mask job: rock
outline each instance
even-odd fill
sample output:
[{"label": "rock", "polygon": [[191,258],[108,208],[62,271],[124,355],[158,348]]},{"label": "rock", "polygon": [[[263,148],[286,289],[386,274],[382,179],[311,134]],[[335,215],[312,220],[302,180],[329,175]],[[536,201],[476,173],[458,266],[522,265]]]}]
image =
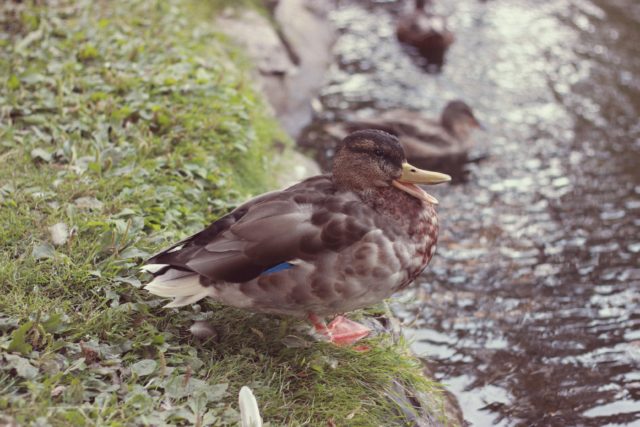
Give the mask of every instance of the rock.
[{"label": "rock", "polygon": [[245,9],[237,11],[226,10],[217,20],[218,28],[230,37],[244,48],[246,53],[254,63],[260,75],[265,76],[259,78],[262,89],[263,84],[262,79],[267,80],[269,76],[283,76],[294,73],[296,68],[276,31],[268,20],[253,9]]},{"label": "rock", "polygon": [[321,88],[326,71],[333,60],[331,50],[336,37],[335,29],[328,19],[328,13],[334,5],[334,1],[294,0],[280,0],[274,10],[274,17],[281,29],[282,38],[297,67],[297,72],[288,79],[281,81],[280,87],[274,87],[275,91],[271,94],[267,93],[284,127],[293,138],[297,137],[302,129],[310,121],[312,114],[311,102]]},{"label": "rock", "polygon": [[278,31],[267,18],[250,9],[239,11],[234,14],[227,12],[217,19],[219,29],[242,46],[256,65],[256,77],[258,89],[263,92],[283,127],[294,140],[310,120],[312,115],[311,103],[321,87],[326,70],[332,61],[331,48],[335,38],[335,30],[326,17],[334,2],[315,2],[311,0],[280,0],[270,5]]},{"label": "rock", "polygon": [[320,167],[314,160],[296,151],[290,150],[286,150],[274,159],[275,181],[278,188],[286,188],[304,179],[321,173]]}]

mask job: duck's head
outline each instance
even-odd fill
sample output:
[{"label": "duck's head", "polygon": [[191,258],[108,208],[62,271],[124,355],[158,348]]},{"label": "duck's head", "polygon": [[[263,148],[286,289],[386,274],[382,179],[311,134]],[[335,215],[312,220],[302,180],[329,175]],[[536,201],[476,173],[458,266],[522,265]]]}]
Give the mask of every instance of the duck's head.
[{"label": "duck's head", "polygon": [[336,152],[333,165],[333,178],[336,185],[340,189],[353,191],[357,193],[365,193],[383,187],[394,187],[428,203],[437,204],[437,199],[427,193],[415,184],[435,184],[452,180],[450,176],[445,174],[418,169],[408,163],[403,149],[397,137],[380,130],[367,129],[354,132],[343,139]]},{"label": "duck's head", "polygon": [[461,139],[466,139],[474,128],[484,129],[482,125],[476,118],[471,108],[463,101],[459,100],[455,100],[448,103],[442,113],[441,120],[443,127],[452,135]]}]

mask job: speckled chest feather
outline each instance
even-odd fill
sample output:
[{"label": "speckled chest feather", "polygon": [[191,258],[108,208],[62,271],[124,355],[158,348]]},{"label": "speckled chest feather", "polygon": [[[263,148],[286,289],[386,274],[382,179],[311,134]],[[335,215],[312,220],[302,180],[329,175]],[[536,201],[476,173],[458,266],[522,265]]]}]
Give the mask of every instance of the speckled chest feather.
[{"label": "speckled chest feather", "polygon": [[[435,252],[439,229],[437,216],[434,206],[423,202],[411,196],[392,187],[383,187],[372,193],[369,197],[365,198],[365,202],[384,218],[390,218],[389,224],[382,221],[381,227],[387,230],[390,239],[405,235],[415,247],[415,260],[420,260],[419,267],[411,270],[409,276],[409,282],[400,287],[405,286],[416,278],[426,266]],[[399,230],[390,224],[398,225]]]}]

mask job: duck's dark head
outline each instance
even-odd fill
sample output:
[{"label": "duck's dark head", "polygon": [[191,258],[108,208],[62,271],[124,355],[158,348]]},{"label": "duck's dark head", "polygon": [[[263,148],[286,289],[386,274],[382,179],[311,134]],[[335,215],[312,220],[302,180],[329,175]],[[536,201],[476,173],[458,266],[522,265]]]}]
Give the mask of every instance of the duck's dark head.
[{"label": "duck's dark head", "polygon": [[476,118],[471,108],[463,101],[459,100],[455,100],[448,103],[442,113],[441,120],[443,127],[452,135],[461,139],[466,139],[474,128],[483,128],[481,124]]},{"label": "duck's dark head", "polygon": [[452,178],[445,174],[418,169],[408,163],[403,149],[397,137],[383,131],[370,129],[352,132],[340,144],[335,154],[333,166],[333,179],[337,187],[344,190],[350,190],[360,194],[377,188],[393,186],[421,200],[434,204],[438,201],[415,184],[435,184],[448,181]]}]

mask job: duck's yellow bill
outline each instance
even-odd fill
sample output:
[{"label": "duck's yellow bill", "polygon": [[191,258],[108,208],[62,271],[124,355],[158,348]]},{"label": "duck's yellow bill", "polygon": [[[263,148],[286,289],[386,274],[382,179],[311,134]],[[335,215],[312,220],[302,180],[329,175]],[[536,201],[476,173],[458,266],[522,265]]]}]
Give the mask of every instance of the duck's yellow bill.
[{"label": "duck's yellow bill", "polygon": [[415,184],[425,184],[430,185],[450,181],[451,177],[449,175],[437,172],[429,171],[420,169],[405,162],[403,165],[403,172],[400,178],[391,182],[395,187],[419,199],[432,204],[439,204],[436,198],[427,193]]}]

